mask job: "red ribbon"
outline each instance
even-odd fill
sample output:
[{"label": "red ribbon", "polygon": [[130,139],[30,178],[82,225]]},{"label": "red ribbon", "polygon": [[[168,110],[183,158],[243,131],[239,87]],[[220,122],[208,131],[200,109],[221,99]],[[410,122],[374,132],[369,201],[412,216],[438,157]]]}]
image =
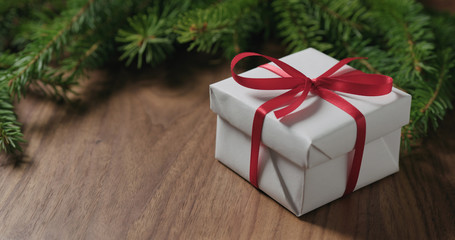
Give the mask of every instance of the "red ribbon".
[{"label": "red ribbon", "polygon": [[[352,60],[361,59],[360,57],[348,58],[342,60],[318,77],[314,79],[309,78],[299,71],[287,64],[277,59],[256,53],[247,52],[241,53],[234,57],[231,63],[231,73],[236,82],[243,86],[250,88],[264,90],[276,90],[283,89],[290,90],[262,104],[255,112],[252,129],[252,133],[250,163],[250,182],[258,189],[258,166],[259,150],[263,125],[266,114],[278,108],[283,107],[282,109],[274,111],[275,115],[278,119],[287,115],[293,111],[301,105],[310,91],[336,106],[353,117],[356,123],[357,130],[356,141],[354,147],[354,155],[345,190],[344,196],[354,191],[358,178],[364,149],[366,132],[366,124],[364,115],[356,108],[344,99],[331,91],[338,91],[353,94],[367,96],[377,96],[387,94],[391,92],[393,81],[391,77],[378,74],[369,74],[356,70],[341,74],[334,73]],[[268,64],[262,65],[262,67],[280,76],[277,78],[248,78],[237,75],[234,71],[235,65],[242,59],[251,56],[258,56],[263,57],[276,64],[278,67]]]}]

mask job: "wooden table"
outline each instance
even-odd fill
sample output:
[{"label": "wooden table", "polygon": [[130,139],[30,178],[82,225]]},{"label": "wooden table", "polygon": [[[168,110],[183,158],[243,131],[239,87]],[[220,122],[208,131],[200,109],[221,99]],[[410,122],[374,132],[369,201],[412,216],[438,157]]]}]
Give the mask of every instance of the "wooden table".
[{"label": "wooden table", "polygon": [[17,105],[17,111],[28,141],[23,161],[14,163],[3,156],[0,160],[0,239],[407,239],[455,239],[455,149],[454,126],[455,112],[450,112],[439,130],[430,134],[420,148],[401,158],[400,172],[298,218],[214,159],[214,149],[216,118],[209,108],[208,85],[229,76],[229,62],[200,55],[186,54],[156,70],[147,70],[140,73],[111,69],[93,72],[82,88],[81,101],[75,106],[60,104],[31,95]]}]

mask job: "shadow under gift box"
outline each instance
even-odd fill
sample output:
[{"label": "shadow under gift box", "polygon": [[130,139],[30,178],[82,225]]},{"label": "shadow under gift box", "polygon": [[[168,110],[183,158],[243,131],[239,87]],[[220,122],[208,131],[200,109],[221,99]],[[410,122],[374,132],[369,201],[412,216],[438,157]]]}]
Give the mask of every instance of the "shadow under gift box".
[{"label": "shadow under gift box", "polygon": [[[266,116],[263,127],[259,159],[259,188],[282,205],[298,216],[302,215],[342,196],[344,192],[351,163],[356,135],[356,123],[350,115],[318,96],[310,94],[301,106],[288,116],[278,119],[271,113]],[[411,95],[394,88],[390,94],[372,97],[335,92],[364,114],[366,121],[366,143],[356,190],[400,170],[398,160],[399,156],[401,127],[409,122]],[[217,120],[216,146],[215,157],[248,181],[249,177],[252,123],[255,111],[264,102],[286,91],[287,90],[256,90],[240,86],[232,77],[210,85],[210,107],[218,115]],[[316,78],[338,62],[338,61],[314,49],[310,48],[279,59],[304,73],[308,78]],[[272,78],[278,76],[262,68],[255,68],[240,75],[251,78]],[[345,66],[338,71],[350,71],[351,67]]]}]

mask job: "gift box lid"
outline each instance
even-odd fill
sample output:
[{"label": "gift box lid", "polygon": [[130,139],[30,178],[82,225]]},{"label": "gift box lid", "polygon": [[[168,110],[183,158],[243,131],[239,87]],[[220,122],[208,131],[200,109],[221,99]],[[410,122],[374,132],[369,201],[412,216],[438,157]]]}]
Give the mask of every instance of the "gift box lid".
[{"label": "gift box lid", "polygon": [[[345,112],[316,95],[309,94],[303,104],[292,113],[278,120],[272,113],[267,114],[264,123],[261,142],[299,166],[308,168],[313,167],[326,161],[347,153],[353,150],[356,136],[356,125],[354,119]],[[266,101],[281,94],[287,90],[257,90],[244,87],[239,84],[232,77],[210,85],[210,106],[213,111],[234,126],[249,136],[251,136],[253,117],[257,108]],[[336,93],[348,101],[364,114],[366,121],[366,143],[383,136],[403,126],[409,122],[411,96],[401,90],[393,88],[391,93],[381,96],[361,96],[337,92]],[[316,78],[339,61],[314,49],[308,49],[289,55],[280,59],[303,73],[310,78]],[[273,73],[262,68],[255,68],[239,75],[246,77],[255,78],[278,77]],[[345,71],[353,68],[345,66],[338,71]]]}]

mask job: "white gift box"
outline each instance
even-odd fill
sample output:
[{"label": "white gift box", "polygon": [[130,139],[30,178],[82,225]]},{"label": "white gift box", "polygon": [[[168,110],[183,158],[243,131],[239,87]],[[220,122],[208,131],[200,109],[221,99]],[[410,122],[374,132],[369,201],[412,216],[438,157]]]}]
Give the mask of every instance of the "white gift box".
[{"label": "white gift box", "polygon": [[[266,116],[263,127],[259,159],[258,185],[261,190],[298,216],[302,215],[342,196],[345,189],[356,136],[356,123],[350,115],[318,96],[310,94],[301,106],[288,116],[278,119],[271,113]],[[394,88],[390,94],[372,97],[335,92],[352,104],[366,117],[366,142],[359,177],[355,190],[387,176],[399,170],[399,156],[401,127],[409,122],[411,95]],[[210,107],[217,115],[216,150],[215,157],[245,179],[249,179],[251,140],[251,132],[254,113],[261,104],[287,90],[257,90],[240,86],[232,77],[210,85]],[[316,78],[338,62],[338,61],[314,49],[310,48],[279,59],[304,73],[308,78]],[[274,74],[262,68],[255,68],[240,75],[245,77],[256,78],[278,77]],[[345,66],[338,71],[345,71],[350,66]]]}]

